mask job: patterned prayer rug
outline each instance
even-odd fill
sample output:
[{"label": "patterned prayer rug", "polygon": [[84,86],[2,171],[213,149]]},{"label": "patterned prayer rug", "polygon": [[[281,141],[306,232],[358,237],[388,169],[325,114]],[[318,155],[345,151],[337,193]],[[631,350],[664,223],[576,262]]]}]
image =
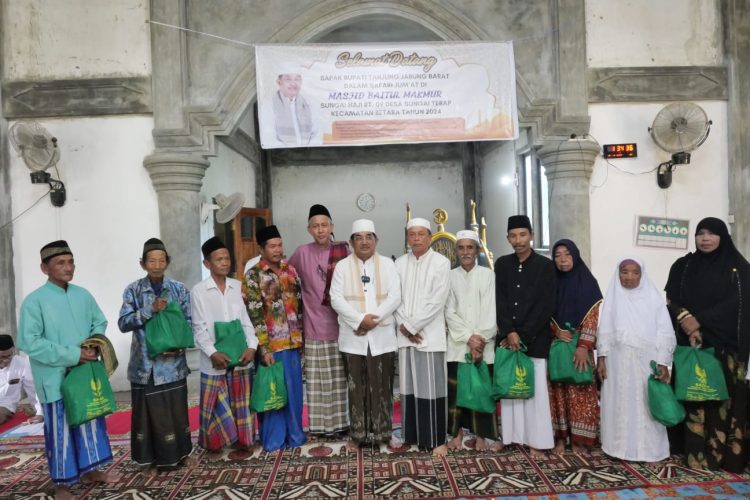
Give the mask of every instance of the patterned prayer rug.
[{"label": "patterned prayer rug", "polygon": [[[76,485],[72,491],[81,497],[103,499],[126,498],[140,499],[391,499],[526,498],[578,500],[590,499],[711,498],[732,499],[747,498],[750,494],[750,474],[739,475],[723,472],[698,472],[684,468],[678,457],[653,464],[627,463],[609,458],[600,451],[583,454],[548,455],[541,459],[533,459],[521,447],[509,446],[501,453],[473,451],[473,439],[467,438],[464,450],[450,451],[447,457],[437,459],[415,447],[404,446],[398,449],[364,447],[356,453],[348,453],[342,442],[317,441],[297,449],[271,453],[227,450],[220,454],[196,453],[200,463],[197,468],[162,472],[152,477],[144,476],[130,459],[128,446],[115,446],[115,463],[110,469],[123,475],[115,485]],[[0,450],[0,499],[44,498],[52,489],[43,452],[38,450]]]}]

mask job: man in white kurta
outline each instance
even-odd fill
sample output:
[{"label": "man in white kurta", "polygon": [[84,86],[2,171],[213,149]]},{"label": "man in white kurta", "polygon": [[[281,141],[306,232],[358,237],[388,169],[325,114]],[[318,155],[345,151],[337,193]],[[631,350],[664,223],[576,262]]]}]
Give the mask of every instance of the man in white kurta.
[{"label": "man in white kurta", "polygon": [[336,264],[330,289],[331,305],[338,315],[339,331],[339,349],[344,354],[348,369],[347,381],[348,385],[350,428],[349,450],[355,450],[363,442],[399,444],[392,440],[392,404],[394,364],[397,341],[393,314],[401,301],[401,285],[393,260],[376,253],[377,237],[374,224],[371,220],[361,219],[353,222],[350,241],[354,253]]},{"label": "man in white kurta", "polygon": [[[458,365],[466,361],[466,354],[470,355],[473,362],[485,361],[491,371],[494,361],[495,339],[497,334],[495,294],[495,276],[493,271],[486,267],[479,266],[476,261],[480,247],[479,237],[474,230],[464,230],[457,233],[456,249],[460,266],[450,271],[450,289],[445,312],[448,331],[447,363],[448,369],[448,400],[449,404],[448,429],[453,438],[448,445],[451,449],[461,449],[463,441],[463,429],[467,428],[476,435],[476,450],[484,450],[489,448],[496,452],[502,449],[502,443],[498,441],[498,428],[496,412],[484,413],[456,406]],[[493,444],[488,444],[486,440],[493,440]]]},{"label": "man in white kurta", "polygon": [[449,290],[450,260],[431,249],[431,228],[428,220],[416,217],[407,223],[407,242],[412,251],[397,259],[396,266],[402,286],[402,302],[397,311],[399,354],[399,378],[401,398],[401,417],[404,442],[433,450],[434,456],[444,456],[447,452],[447,377],[446,354],[447,344],[444,312]]}]

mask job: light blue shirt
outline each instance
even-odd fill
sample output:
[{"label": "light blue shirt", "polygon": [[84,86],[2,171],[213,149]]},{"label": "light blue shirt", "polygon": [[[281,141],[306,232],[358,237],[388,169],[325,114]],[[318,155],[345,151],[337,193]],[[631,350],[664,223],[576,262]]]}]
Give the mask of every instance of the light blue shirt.
[{"label": "light blue shirt", "polygon": [[61,388],[66,369],[77,365],[80,359],[80,346],[86,339],[95,334],[105,334],[107,321],[93,297],[86,289],[70,284],[64,289],[48,281],[47,283],[27,296],[21,305],[18,338],[18,347],[29,355],[37,395],[41,403],[50,403],[62,399]]}]

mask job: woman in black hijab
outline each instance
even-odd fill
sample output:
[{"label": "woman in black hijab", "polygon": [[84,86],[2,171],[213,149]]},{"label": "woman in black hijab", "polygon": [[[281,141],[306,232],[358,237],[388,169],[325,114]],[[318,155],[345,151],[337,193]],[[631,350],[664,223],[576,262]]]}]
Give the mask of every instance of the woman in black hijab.
[{"label": "woman in black hijab", "polygon": [[[553,337],[567,342],[572,340],[571,329],[581,332],[573,360],[580,371],[593,363],[592,352],[595,346],[599,315],[599,305],[603,297],[597,281],[581,258],[579,249],[572,240],[562,239],[555,243],[552,252],[557,272],[557,293],[556,308],[550,327]],[[595,384],[579,385],[556,382],[550,382],[549,389],[555,444],[554,453],[564,452],[566,441],[569,439],[574,452],[579,452],[594,445],[598,439],[599,421],[598,394]]]},{"label": "woman in black hijab", "polygon": [[678,344],[714,347],[716,356],[721,361],[730,396],[729,400],[719,402],[687,403],[688,416],[685,423],[684,448],[688,467],[695,469],[723,469],[733,472],[741,472],[746,468],[750,454],[748,436],[748,411],[750,407],[750,393],[745,381],[750,343],[750,265],[735,247],[724,221],[710,217],[699,222],[695,232],[696,251],[677,260],[671,268],[666,288],[669,311],[675,323]]}]

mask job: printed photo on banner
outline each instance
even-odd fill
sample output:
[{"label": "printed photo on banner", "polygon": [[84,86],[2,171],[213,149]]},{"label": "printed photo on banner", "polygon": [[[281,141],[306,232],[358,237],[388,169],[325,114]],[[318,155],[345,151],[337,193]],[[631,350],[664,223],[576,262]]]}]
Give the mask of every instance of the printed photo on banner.
[{"label": "printed photo on banner", "polygon": [[512,43],[461,42],[457,43],[430,43],[393,45],[375,44],[256,45],[256,74],[261,146],[265,149],[298,147],[497,140],[512,140],[518,136],[515,75]]}]

